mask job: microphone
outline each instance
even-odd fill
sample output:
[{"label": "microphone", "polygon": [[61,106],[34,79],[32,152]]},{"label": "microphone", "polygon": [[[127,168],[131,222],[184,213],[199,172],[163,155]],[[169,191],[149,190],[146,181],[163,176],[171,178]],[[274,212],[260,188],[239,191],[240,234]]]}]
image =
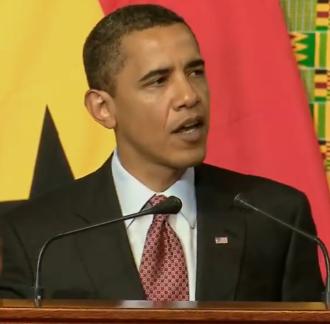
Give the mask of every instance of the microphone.
[{"label": "microphone", "polygon": [[40,307],[42,299],[42,289],[40,285],[40,278],[41,274],[43,257],[45,253],[48,246],[53,242],[64,237],[72,235],[111,224],[143,216],[150,214],[176,214],[180,211],[182,207],[182,203],[180,199],[174,196],[170,196],[165,200],[149,208],[144,209],[139,212],[124,216],[118,218],[95,224],[79,228],[65,232],[57,234],[46,241],[43,244],[39,251],[35,276],[35,281],[33,291],[34,301],[35,307]]},{"label": "microphone", "polygon": [[310,234],[290,224],[285,222],[282,220],[275,217],[266,211],[262,210],[251,204],[243,197],[241,193],[240,193],[235,196],[234,200],[234,204],[241,207],[252,210],[267,217],[281,225],[288,228],[306,238],[316,243],[320,248],[322,252],[325,261],[326,269],[326,283],[324,297],[324,302],[327,308],[330,308],[330,264],[328,251],[326,246],[322,240],[316,236]]}]

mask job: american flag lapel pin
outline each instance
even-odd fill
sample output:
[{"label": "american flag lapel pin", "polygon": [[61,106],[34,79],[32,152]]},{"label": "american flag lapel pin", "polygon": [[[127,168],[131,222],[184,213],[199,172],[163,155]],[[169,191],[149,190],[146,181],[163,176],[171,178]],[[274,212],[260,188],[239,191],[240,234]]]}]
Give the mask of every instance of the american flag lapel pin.
[{"label": "american flag lapel pin", "polygon": [[228,244],[228,237],[226,236],[218,236],[220,237],[215,237],[215,244]]}]

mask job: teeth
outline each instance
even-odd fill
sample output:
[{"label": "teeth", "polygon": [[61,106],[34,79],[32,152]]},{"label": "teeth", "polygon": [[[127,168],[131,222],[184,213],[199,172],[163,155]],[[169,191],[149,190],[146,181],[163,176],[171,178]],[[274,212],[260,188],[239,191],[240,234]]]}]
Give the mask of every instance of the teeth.
[{"label": "teeth", "polygon": [[195,128],[185,128],[187,129],[183,129],[182,132],[186,133],[190,133],[195,131]]},{"label": "teeth", "polygon": [[197,126],[197,124],[192,124],[188,125],[184,125],[182,128],[186,129],[190,128],[193,128]]},{"label": "teeth", "polygon": [[184,125],[183,128],[192,128],[197,126],[197,123],[193,123],[193,124]]},{"label": "teeth", "polygon": [[196,120],[191,120],[187,121],[187,123],[182,125],[174,131],[175,133],[182,132],[191,132],[198,128],[202,126],[202,121],[198,119],[194,119]]},{"label": "teeth", "polygon": [[195,125],[199,122],[193,121],[195,122],[191,122],[184,125],[184,127],[190,127]]},{"label": "teeth", "polygon": [[190,132],[197,128],[200,124],[201,123],[196,122],[194,123],[188,124],[183,126],[181,129],[181,131],[188,132]]}]

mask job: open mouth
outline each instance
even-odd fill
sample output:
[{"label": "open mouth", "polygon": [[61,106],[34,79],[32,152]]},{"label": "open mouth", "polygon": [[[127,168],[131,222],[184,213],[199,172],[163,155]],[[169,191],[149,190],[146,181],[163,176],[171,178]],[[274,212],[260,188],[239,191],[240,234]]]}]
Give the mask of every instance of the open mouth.
[{"label": "open mouth", "polygon": [[191,133],[203,127],[204,123],[202,119],[203,118],[196,118],[192,119],[188,119],[179,125],[173,132],[174,133]]}]

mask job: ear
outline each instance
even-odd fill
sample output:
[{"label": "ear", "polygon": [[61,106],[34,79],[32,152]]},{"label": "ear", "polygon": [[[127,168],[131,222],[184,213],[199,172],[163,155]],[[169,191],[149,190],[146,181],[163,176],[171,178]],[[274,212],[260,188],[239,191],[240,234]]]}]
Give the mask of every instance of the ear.
[{"label": "ear", "polygon": [[105,127],[110,129],[114,129],[116,125],[115,111],[114,106],[113,99],[107,92],[100,90],[91,89],[86,92],[85,97],[85,105],[87,109],[93,118],[99,123]]}]

